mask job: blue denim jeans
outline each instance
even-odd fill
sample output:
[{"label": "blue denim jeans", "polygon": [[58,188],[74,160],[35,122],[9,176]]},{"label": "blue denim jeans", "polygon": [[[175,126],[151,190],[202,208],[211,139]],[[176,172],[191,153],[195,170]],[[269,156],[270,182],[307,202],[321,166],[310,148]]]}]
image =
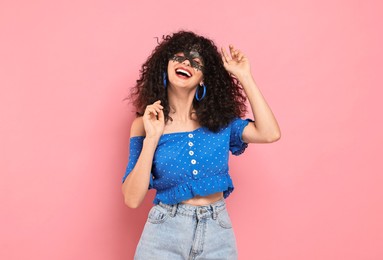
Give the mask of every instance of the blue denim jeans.
[{"label": "blue denim jeans", "polygon": [[218,260],[237,260],[237,251],[235,238],[230,219],[226,207],[224,199],[222,199],[217,202],[206,206],[195,206],[187,204],[166,205],[161,203],[152,207],[136,250],[134,260],[140,260]]}]

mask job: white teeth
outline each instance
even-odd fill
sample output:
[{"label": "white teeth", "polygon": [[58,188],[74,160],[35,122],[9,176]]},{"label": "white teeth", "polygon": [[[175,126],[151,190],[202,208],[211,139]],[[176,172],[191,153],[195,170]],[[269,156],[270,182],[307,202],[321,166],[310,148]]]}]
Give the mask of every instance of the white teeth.
[{"label": "white teeth", "polygon": [[181,69],[177,69],[176,72],[179,72],[185,74],[189,77],[191,77],[191,75],[188,71]]}]

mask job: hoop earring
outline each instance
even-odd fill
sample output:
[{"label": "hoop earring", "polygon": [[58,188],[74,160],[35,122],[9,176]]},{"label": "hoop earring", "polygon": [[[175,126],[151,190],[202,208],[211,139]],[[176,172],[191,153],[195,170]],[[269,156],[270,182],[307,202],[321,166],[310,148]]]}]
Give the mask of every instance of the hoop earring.
[{"label": "hoop earring", "polygon": [[206,87],[203,83],[202,85],[203,89],[203,93],[201,97],[198,96],[199,88],[198,86],[197,89],[195,93],[195,97],[197,101],[200,101],[205,97],[206,93]]},{"label": "hoop earring", "polygon": [[165,89],[167,86],[167,74],[165,71],[163,74],[163,83]]}]

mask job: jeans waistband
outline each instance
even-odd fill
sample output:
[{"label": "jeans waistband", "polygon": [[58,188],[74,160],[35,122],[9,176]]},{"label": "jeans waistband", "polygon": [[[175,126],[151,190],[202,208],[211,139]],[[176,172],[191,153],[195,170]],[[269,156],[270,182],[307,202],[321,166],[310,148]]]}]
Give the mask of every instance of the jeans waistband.
[{"label": "jeans waistband", "polygon": [[189,204],[185,204],[179,203],[180,204],[171,205],[165,204],[161,202],[158,205],[163,208],[167,209],[170,213],[173,218],[176,214],[179,214],[199,219],[213,217],[211,218],[216,219],[219,212],[226,209],[226,204],[224,199],[223,198],[218,201],[208,205],[198,206],[193,205]]}]

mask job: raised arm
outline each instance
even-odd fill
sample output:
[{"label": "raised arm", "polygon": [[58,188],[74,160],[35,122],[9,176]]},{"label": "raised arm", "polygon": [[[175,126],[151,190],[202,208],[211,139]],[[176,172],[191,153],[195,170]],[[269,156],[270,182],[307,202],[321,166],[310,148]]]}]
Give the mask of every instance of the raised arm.
[{"label": "raised arm", "polygon": [[255,122],[247,125],[243,132],[242,139],[247,143],[265,143],[274,142],[280,139],[281,133],[276,119],[261,92],[255,82],[251,73],[250,64],[249,60],[242,52],[230,45],[229,47],[230,55],[226,53],[226,52],[223,48],[221,49],[222,57],[226,70],[238,79],[240,83],[243,87],[251,106]]},{"label": "raised arm", "polygon": [[164,128],[164,115],[162,110],[163,108],[160,104],[160,100],[151,105],[147,106],[144,115],[134,120],[131,127],[131,137],[136,136],[145,136],[142,149],[138,159],[133,169],[129,174],[122,185],[122,190],[124,197],[125,204],[131,208],[137,208],[142,202],[147,192],[150,181],[152,164],[154,155],[159,139],[163,132]]}]

